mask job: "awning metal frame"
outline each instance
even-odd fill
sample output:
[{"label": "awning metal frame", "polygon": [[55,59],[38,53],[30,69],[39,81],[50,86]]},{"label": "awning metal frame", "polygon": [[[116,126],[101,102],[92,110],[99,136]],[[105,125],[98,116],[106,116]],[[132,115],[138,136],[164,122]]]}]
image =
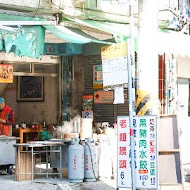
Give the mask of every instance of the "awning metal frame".
[{"label": "awning metal frame", "polygon": [[34,25],[55,25],[53,26],[57,25],[57,21],[0,21],[0,25],[7,26],[13,26],[18,25],[16,26],[25,25],[31,25],[29,26]]}]

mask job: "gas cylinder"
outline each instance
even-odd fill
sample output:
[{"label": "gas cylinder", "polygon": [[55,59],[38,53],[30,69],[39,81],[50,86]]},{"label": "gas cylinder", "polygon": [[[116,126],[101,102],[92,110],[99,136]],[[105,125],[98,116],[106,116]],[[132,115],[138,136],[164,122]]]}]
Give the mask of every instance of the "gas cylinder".
[{"label": "gas cylinder", "polygon": [[84,181],[88,182],[92,181],[96,181],[97,177],[98,179],[98,175],[97,158],[97,152],[96,147],[95,145],[91,143],[91,139],[90,138],[86,138],[85,140],[84,153]]},{"label": "gas cylinder", "polygon": [[77,183],[82,182],[83,182],[84,178],[84,148],[83,146],[79,144],[79,138],[72,138],[71,140],[71,144],[68,149],[69,159],[68,176],[69,182]]}]

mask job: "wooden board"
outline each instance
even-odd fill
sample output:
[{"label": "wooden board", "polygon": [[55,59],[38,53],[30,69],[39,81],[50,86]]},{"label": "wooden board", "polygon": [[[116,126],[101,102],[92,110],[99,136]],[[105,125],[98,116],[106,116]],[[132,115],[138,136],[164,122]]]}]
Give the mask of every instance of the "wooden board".
[{"label": "wooden board", "polygon": [[[20,155],[20,173],[29,173],[33,172],[31,170],[32,162],[31,153],[29,152],[21,152]],[[16,157],[15,161],[16,159],[15,168],[15,181],[18,181],[19,180],[18,169],[18,158],[17,154],[18,154],[16,151]],[[30,174],[26,175],[20,175],[20,179],[21,181],[24,180],[32,180],[32,175]],[[34,164],[33,162],[34,172],[35,170],[35,155],[34,157]]]},{"label": "wooden board", "polygon": [[183,187],[183,175],[181,157],[180,151],[179,132],[178,126],[177,117],[176,115],[169,115],[165,116],[161,116],[159,126],[160,126],[158,131],[159,147],[159,176],[160,184],[162,185],[166,184],[173,185],[182,185]]},{"label": "wooden board", "polygon": [[160,184],[182,184],[181,170],[180,161],[180,154],[178,153],[160,153],[159,158],[159,168]]},{"label": "wooden board", "polygon": [[160,127],[158,132],[159,134],[159,149],[162,150],[168,150],[179,149],[179,140],[178,138],[179,134],[178,134],[177,117],[175,116],[164,116],[160,118]]}]

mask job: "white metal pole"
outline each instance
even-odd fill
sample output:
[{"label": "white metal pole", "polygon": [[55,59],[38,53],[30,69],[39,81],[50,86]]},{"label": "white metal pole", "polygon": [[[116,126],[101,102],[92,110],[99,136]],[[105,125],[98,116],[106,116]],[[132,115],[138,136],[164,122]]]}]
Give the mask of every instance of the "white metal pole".
[{"label": "white metal pole", "polygon": [[159,112],[158,108],[159,104],[158,99],[158,59],[157,44],[157,40],[158,20],[158,0],[139,0],[138,3],[139,12],[138,10],[139,18],[139,30],[138,43],[138,47],[137,76],[137,104],[137,115],[143,115],[158,114]]},{"label": "white metal pole", "polygon": [[130,0],[129,9],[130,7],[130,39],[128,39],[128,87],[129,105],[129,121],[130,131],[131,157],[131,174],[132,186],[132,190],[136,190],[136,186],[135,167],[135,157],[134,153],[135,149],[134,135],[133,121],[133,117],[135,114],[135,91],[134,85],[135,71],[134,72],[135,65],[135,61],[134,42],[134,0]]},{"label": "white metal pole", "polygon": [[[136,190],[135,169],[135,162],[134,153],[135,147],[133,131],[134,131],[133,126],[133,117],[134,113],[133,106],[133,100],[132,83],[132,66],[131,68],[132,57],[130,53],[128,56],[128,88],[129,110],[129,119],[130,133],[130,137],[131,159],[131,174],[132,186],[132,190]],[[128,43],[129,48],[130,46],[130,41],[131,41],[129,38]],[[128,51],[129,53],[131,52],[129,51]]]}]

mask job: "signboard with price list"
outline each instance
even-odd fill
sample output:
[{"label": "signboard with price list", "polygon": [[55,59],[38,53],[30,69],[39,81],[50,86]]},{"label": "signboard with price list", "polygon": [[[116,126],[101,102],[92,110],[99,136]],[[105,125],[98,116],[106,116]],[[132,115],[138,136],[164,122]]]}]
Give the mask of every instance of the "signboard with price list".
[{"label": "signboard with price list", "polygon": [[101,49],[102,66],[103,78],[103,86],[104,88],[112,86],[116,86],[126,84],[128,83],[127,66],[127,44],[125,43],[121,44],[115,44],[107,46],[103,46]]},{"label": "signboard with price list", "polygon": [[134,135],[134,139],[135,149],[134,147],[135,168],[136,186],[137,188],[152,189],[156,189],[158,186],[158,160],[157,137],[157,121],[156,116],[150,116],[135,116],[133,119],[133,123],[134,131],[131,131],[129,125],[129,117],[124,116],[120,116],[117,118],[118,134],[118,160],[117,169],[118,177],[117,184],[118,188],[122,188],[131,187],[131,158],[130,139],[130,135]]}]

